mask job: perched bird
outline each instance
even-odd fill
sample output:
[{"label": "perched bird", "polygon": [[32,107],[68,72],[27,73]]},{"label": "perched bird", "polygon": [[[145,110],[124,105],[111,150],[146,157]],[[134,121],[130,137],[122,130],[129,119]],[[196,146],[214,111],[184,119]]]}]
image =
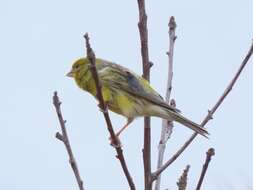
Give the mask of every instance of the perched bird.
[{"label": "perched bird", "polygon": [[[96,59],[96,66],[99,78],[102,85],[102,94],[105,102],[109,109],[110,110],[127,118],[127,123],[115,134],[119,136],[121,132],[129,126],[129,125],[135,118],[143,116],[156,116],[171,121],[176,121],[204,136],[205,136],[209,133],[197,124],[180,114],[179,110],[167,104],[162,98],[150,85],[148,81],[126,68],[117,64],[101,59]],[[74,62],[71,71],[66,75],[69,77],[73,77],[77,85],[84,90],[96,97],[96,87],[90,68],[90,61],[86,58],[81,58]]]}]

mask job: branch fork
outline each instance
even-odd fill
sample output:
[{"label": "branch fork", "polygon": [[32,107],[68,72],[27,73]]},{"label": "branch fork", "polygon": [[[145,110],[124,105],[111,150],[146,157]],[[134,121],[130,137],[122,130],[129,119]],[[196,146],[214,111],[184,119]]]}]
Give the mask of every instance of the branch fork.
[{"label": "branch fork", "polygon": [[[211,110],[208,111],[208,113],[201,123],[201,127],[203,127],[207,124],[210,119],[211,121],[213,115],[222,103],[229,93],[235,84],[239,77],[242,71],[245,67],[253,53],[253,41],[248,51],[239,68],[234,76],[228,86],[223,93]],[[158,171],[153,172],[152,177],[153,180],[157,179],[158,176],[170,165],[178,158],[191,143],[196,137],[199,134],[195,133],[194,133],[170,159],[163,165],[158,169],[156,170]]]}]

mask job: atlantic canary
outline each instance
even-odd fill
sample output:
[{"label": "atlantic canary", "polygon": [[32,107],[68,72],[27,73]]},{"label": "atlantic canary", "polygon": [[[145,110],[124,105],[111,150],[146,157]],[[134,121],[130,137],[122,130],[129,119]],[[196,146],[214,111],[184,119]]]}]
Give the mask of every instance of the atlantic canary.
[{"label": "atlantic canary", "polygon": [[[181,115],[179,110],[167,104],[157,92],[152,88],[147,80],[124,67],[114,63],[101,59],[96,59],[96,66],[98,74],[102,87],[102,95],[107,106],[110,110],[127,118],[127,123],[115,134],[119,136],[121,132],[129,126],[129,125],[135,118],[145,116],[153,116],[162,118],[171,121],[175,121],[180,123],[205,137],[208,133],[206,130],[194,122]],[[69,77],[73,77],[78,87],[88,92],[96,98],[96,88],[90,68],[90,61],[86,58],[81,58],[73,63],[71,71],[66,75]]]}]

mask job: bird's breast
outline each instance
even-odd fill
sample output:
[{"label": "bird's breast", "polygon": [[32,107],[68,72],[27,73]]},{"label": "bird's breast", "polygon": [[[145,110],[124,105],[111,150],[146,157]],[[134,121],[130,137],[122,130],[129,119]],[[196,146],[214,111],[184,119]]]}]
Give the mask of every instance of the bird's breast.
[{"label": "bird's breast", "polygon": [[114,112],[124,116],[128,118],[134,118],[143,115],[143,108],[141,102],[135,98],[128,94],[123,91],[118,90],[118,91],[111,93],[113,94],[112,97],[111,101],[108,102],[109,109]]}]

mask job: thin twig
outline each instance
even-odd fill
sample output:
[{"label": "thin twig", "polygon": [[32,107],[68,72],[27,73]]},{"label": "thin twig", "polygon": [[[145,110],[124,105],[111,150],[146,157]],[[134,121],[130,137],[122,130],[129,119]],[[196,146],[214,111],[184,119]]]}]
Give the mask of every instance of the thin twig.
[{"label": "thin twig", "polygon": [[[217,102],[211,110],[209,110],[207,115],[204,119],[201,124],[201,127],[204,127],[208,122],[210,120],[213,118],[213,115],[218,108],[222,103],[232,89],[234,85],[239,77],[242,71],[248,62],[253,53],[253,41],[247,54],[241,64],[238,70],[233,78],[225,90],[222,95],[218,100]],[[162,172],[179,157],[181,154],[190,144],[195,138],[198,134],[196,133],[194,133],[183,145],[165,164],[162,167],[152,174],[152,180],[155,180],[160,173]]]},{"label": "thin twig", "polygon": [[[172,88],[173,68],[173,64],[174,46],[176,38],[175,31],[176,27],[176,23],[174,18],[173,15],[170,19],[169,24],[169,52],[167,52],[169,62],[168,63],[168,76],[165,101],[166,100],[169,105]],[[157,169],[158,169],[162,166],[164,157],[165,147],[166,149],[166,144],[172,133],[173,127],[173,123],[174,122],[163,119],[162,122],[162,126],[161,135],[158,147],[158,156]],[[161,176],[162,175],[159,175],[156,181],[155,186],[155,190],[160,190]],[[172,100],[170,104],[174,105],[175,107],[175,100]]]},{"label": "thin twig", "polygon": [[190,169],[190,165],[187,165],[185,169],[184,168],[183,173],[180,177],[177,183],[178,189],[179,190],[186,190],[187,182],[188,178],[187,180],[189,169]]},{"label": "thin twig", "polygon": [[109,115],[108,111],[107,106],[104,101],[102,94],[101,87],[102,87],[100,82],[99,79],[95,63],[96,61],[95,55],[90,45],[89,41],[89,37],[87,33],[84,36],[84,37],[86,41],[87,57],[89,60],[91,64],[90,69],[92,73],[93,78],[95,82],[96,88],[97,91],[96,96],[99,102],[99,106],[103,113],[107,126],[107,128],[110,134],[112,141],[112,143],[117,153],[116,157],[120,162],[123,170],[128,182],[129,186],[131,190],[135,190],[135,185],[130,174],[128,170],[120,143],[119,139],[116,137]]},{"label": "thin twig", "polygon": [[166,101],[169,102],[171,94],[172,88],[173,69],[173,63],[174,53],[174,49],[175,41],[177,37],[175,33],[175,32],[177,25],[175,21],[175,18],[172,16],[170,19],[168,26],[169,26],[169,52],[167,52],[169,62],[168,65],[168,77],[167,86],[166,97]]},{"label": "thin twig", "polygon": [[[148,44],[148,38],[147,21],[147,17],[145,9],[145,0],[137,0],[138,4],[139,12],[139,22],[138,24],[140,36],[141,46],[142,63],[143,67],[143,76],[146,80],[150,81],[150,69],[152,65],[153,64],[149,61]],[[151,145],[150,141],[151,137],[150,122],[150,117],[145,117],[144,120],[144,140],[143,153],[144,173],[145,190],[151,190],[152,188],[151,173]]]},{"label": "thin twig", "polygon": [[58,92],[54,92],[53,101],[53,103],[55,107],[59,121],[61,128],[62,133],[57,132],[55,136],[57,139],[63,142],[65,146],[69,156],[69,162],[71,166],[78,184],[80,190],[84,190],[83,182],[80,176],[79,170],[73,154],[71,146],[69,140],[66,128],[65,126],[66,120],[64,120],[62,115],[60,107],[61,103],[59,100],[57,93]]},{"label": "thin twig", "polygon": [[212,148],[210,148],[206,153],[206,159],[202,169],[200,177],[197,185],[196,190],[200,190],[204,177],[208,168],[208,166],[211,160],[211,157],[215,155],[215,150]]}]

